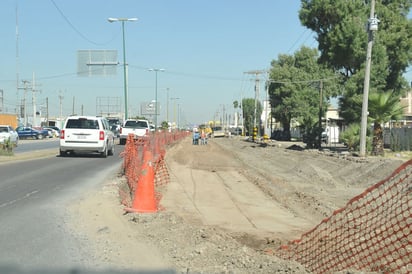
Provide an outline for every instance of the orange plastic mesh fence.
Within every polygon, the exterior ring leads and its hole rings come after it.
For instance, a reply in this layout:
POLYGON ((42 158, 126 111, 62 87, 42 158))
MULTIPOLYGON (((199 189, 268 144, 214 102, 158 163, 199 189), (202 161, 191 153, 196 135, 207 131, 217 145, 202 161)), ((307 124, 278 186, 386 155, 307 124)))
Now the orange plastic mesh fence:
MULTIPOLYGON (((144 150, 150 149, 153 155, 155 178, 154 186, 159 186, 169 182, 169 175, 164 158, 166 151, 166 146, 179 140, 189 135, 187 132, 158 132, 144 138, 135 139, 134 135, 130 134, 125 145, 124 151, 120 154, 123 159, 123 168, 128 187, 128 194, 123 190, 119 190, 122 202, 125 205, 129 207, 137 188, 138 180, 142 170, 144 150)), ((158 193, 157 200, 159 201, 161 197, 158 193)))
POLYGON ((345 207, 334 212, 331 217, 324 219, 320 224, 310 231, 302 235, 299 240, 292 241, 288 246, 282 246, 278 252, 281 257, 299 262, 309 270, 315 273, 328 273, 351 269, 366 271, 375 271, 385 273, 412 273, 412 159, 402 165, 386 179, 367 189, 361 194, 350 200, 345 207))

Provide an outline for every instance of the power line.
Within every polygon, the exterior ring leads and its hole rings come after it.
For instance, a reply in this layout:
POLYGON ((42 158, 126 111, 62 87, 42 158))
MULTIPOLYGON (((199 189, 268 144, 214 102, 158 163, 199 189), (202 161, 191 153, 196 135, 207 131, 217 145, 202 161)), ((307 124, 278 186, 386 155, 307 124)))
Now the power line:
MULTIPOLYGON (((117 35, 112 38, 108 41, 104 43, 99 43, 91 40, 85 35, 78 30, 71 22, 63 12, 57 5, 54 0, 50 0, 51 2, 54 6, 61 16, 72 29, 82 38, 90 43, 94 44, 95 45, 104 45, 108 44, 113 41, 117 38, 117 35)), ((119 33, 120 35, 120 32, 119 33)))
MULTIPOLYGON (((305 34, 306 36, 301 43, 302 44, 303 44, 312 36, 314 32, 312 31, 311 31, 307 34, 305 33, 307 33, 309 29, 305 29, 300 35, 298 38, 292 45, 288 50, 287 53, 291 53, 290 52, 298 43, 304 36, 305 34)), ((313 45, 316 41, 313 41, 311 44, 311 48, 313 45)))

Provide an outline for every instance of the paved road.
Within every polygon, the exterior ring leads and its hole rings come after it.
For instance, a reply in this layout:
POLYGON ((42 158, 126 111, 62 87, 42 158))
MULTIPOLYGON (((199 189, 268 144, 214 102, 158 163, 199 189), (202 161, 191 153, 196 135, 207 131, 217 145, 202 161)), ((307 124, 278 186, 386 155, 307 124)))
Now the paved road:
POLYGON ((48 139, 36 140, 27 139, 19 140, 18 146, 13 149, 14 154, 19 154, 27 152, 36 150, 55 149, 58 151, 59 143, 59 139, 55 138, 46 138, 48 139))
MULTIPOLYGON (((102 265, 91 257, 87 248, 80 240, 71 235, 75 234, 67 226, 67 215, 66 206, 71 204, 74 200, 83 194, 100 186, 109 178, 116 175, 121 165, 121 158, 118 157, 118 153, 105 159, 96 156, 64 157, 58 157, 57 152, 47 157, 34 160, 4 162, 0 164, 0 270, 6 266, 19 267, 30 269, 55 269, 94 268, 102 265)), ((119 152, 123 147, 117 147, 119 152)))

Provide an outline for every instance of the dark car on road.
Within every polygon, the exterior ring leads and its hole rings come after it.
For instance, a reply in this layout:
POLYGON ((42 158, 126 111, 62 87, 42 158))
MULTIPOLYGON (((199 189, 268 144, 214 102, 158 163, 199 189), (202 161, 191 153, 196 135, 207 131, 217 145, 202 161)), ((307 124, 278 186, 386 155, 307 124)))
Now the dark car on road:
POLYGON ((25 127, 21 126, 16 128, 16 131, 19 137, 19 139, 26 139, 30 138, 35 139, 41 139, 45 138, 49 136, 49 134, 47 130, 40 129, 36 129, 29 127, 25 127))

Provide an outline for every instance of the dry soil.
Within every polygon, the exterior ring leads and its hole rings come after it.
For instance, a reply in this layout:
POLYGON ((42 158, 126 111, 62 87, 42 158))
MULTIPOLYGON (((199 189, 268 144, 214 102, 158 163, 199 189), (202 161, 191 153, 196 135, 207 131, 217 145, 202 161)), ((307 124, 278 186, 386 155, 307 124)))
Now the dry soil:
POLYGON ((119 190, 126 183, 122 175, 107 181, 99 192, 90 193, 70 208, 73 230, 89 244, 97 261, 104 262, 101 266, 123 269, 133 269, 182 273, 307 273, 304 267, 294 262, 282 260, 266 252, 295 239, 318 224, 335 210, 341 208, 353 197, 392 173, 409 156, 398 154, 396 158, 369 157, 362 159, 342 151, 335 146, 321 150, 305 150, 303 143, 273 142, 262 144, 246 141, 241 138, 222 138, 209 140, 208 145, 192 145, 191 139, 187 138, 169 147, 166 154, 166 161, 171 181, 157 190, 162 194, 160 202, 162 210, 156 213, 144 214, 124 214, 124 207, 120 204, 119 190))

